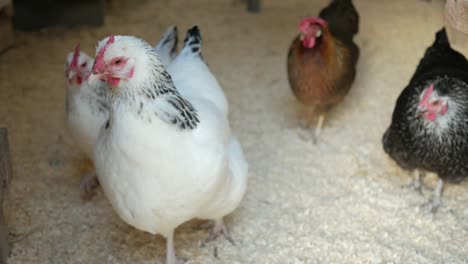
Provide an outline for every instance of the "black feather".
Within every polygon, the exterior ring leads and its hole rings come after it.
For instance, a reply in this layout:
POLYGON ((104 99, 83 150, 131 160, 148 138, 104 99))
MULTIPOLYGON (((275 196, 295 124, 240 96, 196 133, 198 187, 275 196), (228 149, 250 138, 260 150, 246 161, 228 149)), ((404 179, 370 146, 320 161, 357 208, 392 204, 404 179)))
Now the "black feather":
POLYGON ((352 41, 354 35, 358 34, 359 28, 359 15, 351 0, 332 0, 332 2, 319 13, 319 17, 327 21, 329 29, 332 35, 337 38, 344 42, 348 42, 352 41))
POLYGON ((428 76, 436 76, 440 74, 443 74, 448 71, 453 75, 461 76, 461 77, 465 76, 468 69, 468 62, 464 56, 451 48, 446 32, 445 27, 436 33, 436 37, 434 43, 426 51, 424 56, 421 60, 410 82, 414 82, 419 80, 428 78, 428 76))

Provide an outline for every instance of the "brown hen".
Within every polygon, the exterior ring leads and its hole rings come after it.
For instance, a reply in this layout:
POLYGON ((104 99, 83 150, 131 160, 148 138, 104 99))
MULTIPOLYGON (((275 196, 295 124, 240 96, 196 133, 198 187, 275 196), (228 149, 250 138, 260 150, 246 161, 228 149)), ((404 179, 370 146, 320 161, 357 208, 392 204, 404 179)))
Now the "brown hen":
POLYGON ((301 103, 307 106, 306 121, 306 127, 310 126, 314 118, 318 115, 318 120, 314 136, 318 136, 323 125, 325 113, 342 100, 349 91, 354 81, 356 73, 356 66, 359 55, 359 49, 353 41, 353 36, 358 33, 359 16, 351 0, 334 0, 321 11, 319 17, 308 17, 301 20, 299 27, 301 34, 295 38, 290 47, 288 55, 288 74, 290 86, 296 97, 301 103))

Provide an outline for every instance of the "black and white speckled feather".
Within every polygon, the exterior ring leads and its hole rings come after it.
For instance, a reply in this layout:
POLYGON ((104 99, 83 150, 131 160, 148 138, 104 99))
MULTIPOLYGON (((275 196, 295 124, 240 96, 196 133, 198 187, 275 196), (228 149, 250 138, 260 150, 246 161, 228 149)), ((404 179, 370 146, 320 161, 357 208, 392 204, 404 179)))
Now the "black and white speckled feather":
POLYGON ((112 100, 122 103, 126 103, 134 108, 135 113, 148 122, 152 122, 152 118, 157 117, 167 123, 175 126, 182 130, 190 130, 196 128, 199 121, 197 112, 190 102, 183 98, 174 85, 171 77, 167 72, 162 64, 158 55, 147 43, 135 38, 146 51, 146 57, 149 61, 148 71, 146 79, 129 89, 120 89, 110 95, 112 100), (127 103, 131 100, 134 102, 127 103))
POLYGON ((202 59, 201 49, 202 41, 202 37, 199 29, 198 26, 192 26, 187 32, 186 36, 184 40, 184 46, 181 52, 180 56, 198 56, 202 59))
POLYGON ((186 35, 183 48, 175 59, 168 65, 167 70, 171 76, 179 92, 185 97, 200 97, 210 101, 218 107, 220 111, 227 116, 229 111, 227 100, 222 88, 201 56, 202 48, 202 38, 200 29, 196 25, 188 29, 186 35))

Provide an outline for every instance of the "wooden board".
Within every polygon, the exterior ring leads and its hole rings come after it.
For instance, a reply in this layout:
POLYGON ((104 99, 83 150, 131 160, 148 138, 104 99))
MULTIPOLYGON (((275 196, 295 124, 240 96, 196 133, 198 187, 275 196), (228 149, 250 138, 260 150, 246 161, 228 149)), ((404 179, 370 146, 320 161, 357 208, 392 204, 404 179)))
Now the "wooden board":
POLYGON ((9 252, 8 239, 8 231, 7 226, 5 220, 3 206, 4 197, 5 193, 11 182, 12 178, 12 170, 8 140, 8 133, 6 128, 0 128, 0 263, 7 263, 7 259, 9 252))
POLYGON ((10 1, 8 0, 0 0, 0 40, 1 38, 0 45, 0 53, 13 45, 14 39, 13 27, 12 18, 8 8, 11 8, 10 1))
MULTIPOLYGON (((8 188, 11 182, 12 176, 12 169, 11 165, 10 152, 8 140, 8 132, 6 128, 0 128, 0 180, 1 186, 0 190, 3 190, 8 188)), ((0 193, 0 202, 1 200, 2 202, 1 197, 3 197, 1 191, 0 193)))
POLYGON ((36 0, 13 0, 14 12, 14 26, 16 30, 30 31, 37 30, 49 26, 59 25, 71 27, 82 25, 99 26, 104 23, 105 7, 105 0, 44 0, 40 1, 36 0))
POLYGON ((248 4, 247 8, 249 12, 259 13, 260 12, 261 4, 261 0, 248 0, 248 4))

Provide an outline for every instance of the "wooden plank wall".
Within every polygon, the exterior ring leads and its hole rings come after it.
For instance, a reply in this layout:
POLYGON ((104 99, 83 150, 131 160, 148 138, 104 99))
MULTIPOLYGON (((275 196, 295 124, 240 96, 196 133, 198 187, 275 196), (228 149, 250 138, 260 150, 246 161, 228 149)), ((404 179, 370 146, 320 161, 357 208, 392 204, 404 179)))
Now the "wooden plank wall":
POLYGON ((0 128, 0 263, 7 263, 7 258, 9 253, 8 238, 8 234, 9 234, 4 214, 4 201, 5 195, 10 184, 12 179, 12 168, 10 156, 10 152, 8 140, 8 133, 6 128, 0 128))
POLYGON ((12 0, 15 13, 14 25, 15 29, 25 31, 34 31, 49 26, 54 26, 58 25, 67 27, 71 27, 83 25, 98 26, 104 24, 105 6, 106 0, 28 0, 12 0))
POLYGON ((13 29, 12 14, 12 8, 11 1, 9 0, 0 0, 0 40, 1 38, 0 45, 0 53, 13 45, 14 37, 13 29))

